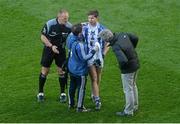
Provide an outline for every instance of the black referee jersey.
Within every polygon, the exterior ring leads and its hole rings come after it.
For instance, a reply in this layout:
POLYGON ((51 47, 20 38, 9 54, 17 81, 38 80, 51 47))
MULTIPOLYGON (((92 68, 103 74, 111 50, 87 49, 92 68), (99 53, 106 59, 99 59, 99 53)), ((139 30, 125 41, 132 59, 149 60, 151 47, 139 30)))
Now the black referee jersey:
POLYGON ((51 45, 57 45, 55 46, 60 47, 64 46, 64 45, 66 41, 66 39, 68 35, 71 31, 72 24, 69 22, 68 22, 65 24, 59 24, 58 20, 56 19, 58 18, 54 18, 54 19, 49 20, 44 26, 41 32, 42 34, 46 36, 48 40, 53 44, 51 45))

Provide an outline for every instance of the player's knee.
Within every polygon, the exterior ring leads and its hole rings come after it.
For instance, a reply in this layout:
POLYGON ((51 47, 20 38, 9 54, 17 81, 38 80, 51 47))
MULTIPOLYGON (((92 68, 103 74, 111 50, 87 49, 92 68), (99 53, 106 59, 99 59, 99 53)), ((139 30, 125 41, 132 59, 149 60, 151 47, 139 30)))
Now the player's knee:
POLYGON ((49 68, 43 67, 42 66, 41 73, 46 76, 47 76, 49 72, 49 68))
POLYGON ((48 72, 45 72, 41 71, 41 74, 45 76, 49 75, 48 74, 48 72))
POLYGON ((59 74, 59 81, 61 82, 65 82, 66 84, 67 80, 67 76, 64 72, 64 74, 59 74))
POLYGON ((66 76, 67 78, 66 73, 60 73, 59 76, 59 78, 66 78, 66 76))
POLYGON ((97 76, 93 76, 92 78, 92 82, 97 82, 97 76))

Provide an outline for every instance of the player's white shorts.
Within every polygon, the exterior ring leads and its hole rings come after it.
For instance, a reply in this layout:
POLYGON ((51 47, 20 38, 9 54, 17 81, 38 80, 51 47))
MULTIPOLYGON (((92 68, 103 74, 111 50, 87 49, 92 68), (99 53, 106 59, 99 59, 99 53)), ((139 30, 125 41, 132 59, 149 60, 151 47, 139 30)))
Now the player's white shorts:
POLYGON ((100 47, 99 42, 98 44, 99 49, 89 61, 88 59, 88 67, 94 65, 100 68, 103 68, 104 62, 102 54, 101 50, 102 51, 100 47))

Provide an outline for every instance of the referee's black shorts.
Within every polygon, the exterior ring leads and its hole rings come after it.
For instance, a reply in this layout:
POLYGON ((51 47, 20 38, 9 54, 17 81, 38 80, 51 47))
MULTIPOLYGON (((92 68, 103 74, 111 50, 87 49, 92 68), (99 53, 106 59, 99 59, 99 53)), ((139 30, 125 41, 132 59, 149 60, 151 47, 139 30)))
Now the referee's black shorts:
POLYGON ((62 65, 66 59, 66 52, 64 48, 60 49, 57 50, 59 50, 59 54, 55 54, 52 50, 51 48, 45 46, 43 50, 41 61, 41 65, 44 67, 50 67, 53 61, 54 60, 55 60, 55 64, 59 67, 62 67, 62 65))

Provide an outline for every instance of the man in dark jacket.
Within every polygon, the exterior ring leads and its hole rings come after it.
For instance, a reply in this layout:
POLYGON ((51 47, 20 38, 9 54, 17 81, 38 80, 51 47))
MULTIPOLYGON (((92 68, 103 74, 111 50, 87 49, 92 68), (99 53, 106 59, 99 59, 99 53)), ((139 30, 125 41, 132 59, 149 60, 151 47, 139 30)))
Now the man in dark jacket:
POLYGON ((109 42, 109 46, 112 46, 113 51, 115 54, 119 64, 120 69, 122 74, 121 75, 123 87, 123 90, 125 94, 125 99, 126 103, 123 111, 121 112, 117 112, 116 114, 120 116, 133 116, 134 112, 138 110, 138 90, 136 84, 137 71, 139 68, 139 62, 137 54, 135 50, 136 47, 138 42, 138 37, 134 35, 127 33, 114 33, 114 34, 109 30, 107 29, 101 32, 100 31, 99 37, 101 37, 104 41, 109 42))

